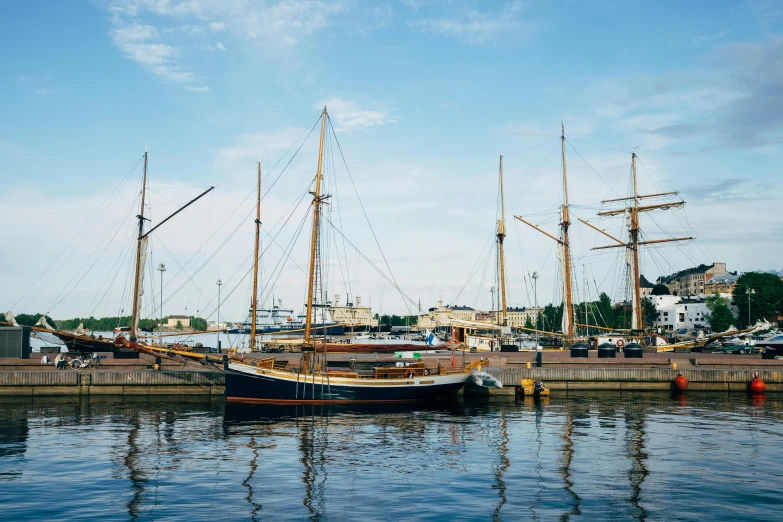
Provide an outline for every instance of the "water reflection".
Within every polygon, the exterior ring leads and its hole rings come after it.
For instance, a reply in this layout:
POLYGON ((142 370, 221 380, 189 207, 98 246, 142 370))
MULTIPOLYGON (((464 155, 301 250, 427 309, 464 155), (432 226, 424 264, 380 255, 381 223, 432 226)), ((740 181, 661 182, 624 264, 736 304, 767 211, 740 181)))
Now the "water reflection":
POLYGON ((731 517, 736 506, 746 506, 745 519, 773 519, 782 479, 776 463, 783 459, 780 398, 769 394, 763 402, 743 395, 584 394, 514 402, 452 403, 437 408, 305 406, 277 408, 179 400, 0 400, 0 505, 6 519, 101 519, 94 500, 131 520, 174 518, 365 520, 382 518, 419 520, 468 519, 517 520, 521 518, 550 520, 574 518, 655 520, 690 516, 731 517), (54 482, 69 484, 69 495, 50 510, 36 499, 54 482), (698 513, 681 513, 691 502, 699 505, 698 513), (677 462, 679 473, 670 474, 671 462, 677 462))

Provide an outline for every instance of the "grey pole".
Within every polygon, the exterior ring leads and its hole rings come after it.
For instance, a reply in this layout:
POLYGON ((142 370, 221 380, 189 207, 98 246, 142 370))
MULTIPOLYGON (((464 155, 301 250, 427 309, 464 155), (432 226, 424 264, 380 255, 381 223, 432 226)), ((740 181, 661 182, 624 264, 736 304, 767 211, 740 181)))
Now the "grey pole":
POLYGON ((217 318, 217 325, 218 331, 217 336, 218 340, 218 344, 217 346, 219 352, 221 348, 220 333, 220 308, 221 300, 220 293, 222 282, 219 278, 217 281, 218 289, 218 295, 217 318))
POLYGON ((162 333, 163 323, 162 325, 163 317, 163 274, 166 270, 166 264, 160 263, 157 269, 161 274, 161 288, 160 292, 161 296, 161 309, 160 307, 161 322, 159 326, 159 344, 162 348, 163 345, 162 340, 162 333))
POLYGON ((539 335, 538 331, 539 329, 538 320, 537 297, 537 280, 539 276, 537 271, 532 274, 534 286, 534 307, 536 315, 535 330, 536 328, 535 335, 536 350, 539 350, 538 335, 539 335))

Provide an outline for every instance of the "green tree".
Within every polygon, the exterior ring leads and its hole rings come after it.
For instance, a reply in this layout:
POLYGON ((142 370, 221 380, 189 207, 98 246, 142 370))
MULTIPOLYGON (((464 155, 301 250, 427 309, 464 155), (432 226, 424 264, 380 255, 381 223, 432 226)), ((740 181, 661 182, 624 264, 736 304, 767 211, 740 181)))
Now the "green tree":
POLYGON ((643 325, 645 328, 649 328, 653 326, 659 317, 659 313, 656 308, 654 304, 650 299, 642 298, 643 319, 644 317, 643 325))
POLYGON ((541 329, 547 331, 556 332, 561 329, 562 321, 562 312, 563 308, 562 304, 557 306, 548 303, 544 308, 543 313, 543 324, 541 329))
POLYGON ((183 330, 183 325, 181 321, 179 319, 174 327, 178 330, 183 330))
POLYGON ((745 326, 753 324, 760 319, 767 319, 783 310, 783 281, 775 274, 767 273, 749 272, 739 277, 733 291, 734 304, 739 308, 739 324, 745 326), (750 310, 748 306, 748 289, 755 291, 750 297, 750 310), (748 322, 750 312, 750 322, 748 322))
MULTIPOLYGON (((15 317, 18 324, 22 326, 33 326, 36 324, 43 314, 38 313, 36 314, 20 314, 15 317)), ((46 315, 46 319, 49 325, 56 328, 57 327, 55 321, 50 317, 46 315)))
POLYGON ((717 292, 713 295, 706 298, 706 305, 710 312, 707 319, 711 329, 715 332, 722 332, 728 330, 734 323, 735 319, 729 307, 726 299, 721 297, 717 292))
POLYGON ((202 318, 191 316, 190 321, 191 326, 194 330, 199 331, 206 331, 208 328, 208 324, 206 320, 202 318))
POLYGON ((524 327, 529 329, 533 329, 534 327, 532 321, 528 315, 526 318, 524 327))
POLYGON ((600 293, 599 300, 596 305, 598 325, 608 327, 614 327, 613 321, 614 315, 612 308, 611 300, 607 294, 603 292, 600 293))

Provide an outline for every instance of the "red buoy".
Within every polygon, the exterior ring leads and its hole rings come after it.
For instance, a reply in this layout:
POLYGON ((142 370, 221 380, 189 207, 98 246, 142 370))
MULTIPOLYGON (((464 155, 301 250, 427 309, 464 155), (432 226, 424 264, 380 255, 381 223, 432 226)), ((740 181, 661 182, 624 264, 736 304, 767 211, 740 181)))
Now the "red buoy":
POLYGON ((762 379, 758 377, 754 377, 750 383, 750 389, 752 393, 762 393, 766 390, 766 385, 762 379))
POLYGON ((673 384, 674 388, 678 391, 683 391, 687 389, 688 387, 688 381, 684 376, 680 374, 674 379, 673 384))

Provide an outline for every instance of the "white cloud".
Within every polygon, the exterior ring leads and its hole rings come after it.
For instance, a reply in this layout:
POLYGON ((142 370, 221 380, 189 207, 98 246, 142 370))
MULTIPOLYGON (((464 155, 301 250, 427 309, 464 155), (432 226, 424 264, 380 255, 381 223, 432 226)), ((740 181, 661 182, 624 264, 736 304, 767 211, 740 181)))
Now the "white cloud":
POLYGON ((153 26, 140 24, 134 21, 128 25, 119 19, 115 19, 113 28, 110 33, 116 46, 131 60, 137 63, 161 80, 182 85, 194 90, 205 90, 203 86, 195 85, 199 80, 188 70, 177 62, 181 52, 176 48, 168 44, 151 41, 158 39, 160 35, 159 31, 153 26))
POLYGON ((521 31, 523 23, 519 16, 523 8, 523 2, 515 1, 506 5, 498 12, 469 10, 451 17, 418 18, 408 21, 409 26, 426 33, 444 34, 465 42, 473 44, 484 44, 493 42, 513 31, 521 31))
POLYGON ((330 25, 334 16, 343 11, 343 3, 312 0, 281 0, 274 2, 252 2, 244 0, 233 2, 218 0, 185 0, 176 2, 168 0, 112 0, 108 7, 113 27, 110 33, 115 44, 130 59, 138 63, 159 79, 202 91, 206 90, 198 76, 184 62, 183 49, 227 51, 226 44, 212 40, 216 34, 226 32, 239 39, 259 43, 259 50, 278 59, 298 45, 300 41, 330 25), (145 22, 152 20, 159 26, 167 22, 173 26, 162 30, 145 22), (188 38, 199 41, 187 43, 181 40, 188 38))
POLYGON ((354 102, 337 98, 329 98, 314 105, 314 109, 320 109, 326 106, 331 117, 340 128, 344 129, 348 129, 360 127, 368 127, 390 123, 396 123, 397 120, 391 117, 388 110, 380 109, 362 109, 354 102))

